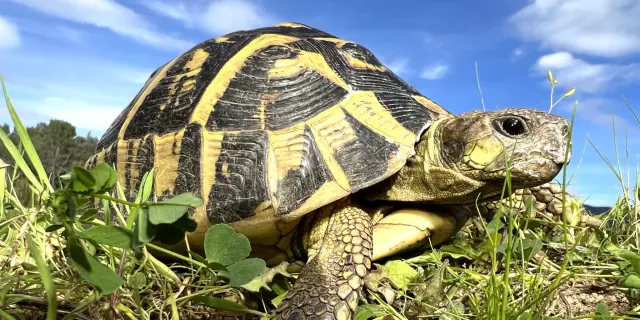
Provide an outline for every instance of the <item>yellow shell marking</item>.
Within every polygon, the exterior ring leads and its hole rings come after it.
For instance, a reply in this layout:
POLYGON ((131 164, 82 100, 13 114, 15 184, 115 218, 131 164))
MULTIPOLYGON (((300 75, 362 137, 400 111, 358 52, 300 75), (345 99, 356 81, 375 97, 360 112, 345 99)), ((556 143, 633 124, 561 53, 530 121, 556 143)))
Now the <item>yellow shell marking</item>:
POLYGON ((202 186, 202 196, 204 200, 204 206, 207 206, 211 189, 216 182, 216 163, 221 153, 222 146, 222 141, 224 136, 224 132, 210 132, 206 130, 202 130, 202 151, 201 168, 203 169, 201 174, 202 178, 201 184, 202 186))
POLYGON ((127 186, 127 183, 125 175, 125 171, 126 161, 128 146, 128 141, 121 139, 117 140, 117 157, 118 161, 115 168, 118 173, 118 179, 120 184, 123 188, 127 186))
POLYGON ((348 99, 340 103, 341 106, 366 126, 373 131, 389 140, 404 146, 412 147, 416 139, 416 135, 401 125, 384 106, 381 105, 373 92, 365 91, 353 92, 348 99))
POLYGON ((321 187, 298 208, 283 218, 283 221, 288 221, 296 219, 305 214, 322 206, 322 204, 330 203, 346 196, 349 194, 348 188, 346 189, 336 181, 329 181, 324 183, 321 187))
POLYGON ((143 90, 144 90, 140 95, 127 115, 118 135, 118 140, 122 140, 124 138, 124 134, 130 122, 133 117, 137 112, 140 106, 145 99, 152 90, 156 88, 161 79, 165 78, 167 72, 175 63, 181 55, 178 55, 172 60, 168 63, 158 72, 149 83, 143 90))
MULTIPOLYGON (((332 174, 335 180, 340 187, 347 191, 351 189, 346 175, 335 158, 335 150, 348 141, 355 138, 355 134, 344 117, 344 113, 341 109, 334 106, 318 114, 305 122, 310 128, 315 138, 316 143, 319 150, 327 167, 332 174)), ((320 193, 319 190, 316 194, 320 193)))
POLYGON ((347 40, 338 38, 330 38, 320 37, 316 37, 315 40, 330 42, 334 43, 338 49, 339 48, 340 48, 346 44, 350 44, 348 43, 354 44, 354 42, 352 41, 347 40))
POLYGON ((299 40, 299 38, 287 36, 270 34, 266 34, 258 37, 246 45, 227 61, 223 67, 219 71, 215 78, 208 85, 200 99, 191 117, 191 122, 199 123, 205 126, 211 112, 213 112, 213 107, 226 90, 230 82, 241 69, 248 58, 259 50, 267 46, 275 44, 284 44, 299 40))
POLYGON ((156 195, 162 194, 163 192, 167 191, 172 194, 175 186, 175 181, 177 177, 181 143, 184 133, 184 129, 174 133, 168 133, 162 136, 154 136, 155 150, 154 162, 155 172, 155 177, 154 190, 156 195))
POLYGON ((203 49, 199 48, 193 52, 192 57, 185 65, 185 69, 187 69, 191 71, 201 69, 202 66, 204 62, 208 59, 209 55, 209 53, 203 49))
POLYGON ((130 197, 134 191, 136 183, 140 177, 140 173, 137 166, 138 161, 137 156, 138 150, 140 146, 142 140, 136 139, 131 141, 131 151, 127 151, 132 154, 132 162, 130 165, 129 175, 130 177, 128 186, 129 192, 130 197))
POLYGON ((351 55, 351 54, 341 51, 341 54, 349 66, 353 68, 360 69, 366 69, 381 72, 389 71, 386 67, 382 66, 376 66, 368 63, 351 55))
POLYGON ((427 98, 423 96, 417 95, 412 95, 413 98, 421 104, 427 108, 427 110, 431 111, 432 114, 434 110, 438 115, 436 115, 440 118, 448 117, 452 117, 453 115, 434 102, 427 98))
POLYGON ((292 77, 307 69, 312 69, 349 92, 350 88, 347 84, 328 64, 321 54, 304 51, 299 51, 297 57, 293 59, 283 59, 277 60, 275 66, 269 71, 268 76, 269 78, 292 77))
MULTIPOLYGON (((193 52, 191 58, 184 66, 181 73, 175 77, 174 81, 169 85, 169 96, 178 96, 182 93, 191 91, 195 86, 195 79, 190 79, 186 81, 180 86, 179 91, 176 90, 176 87, 183 77, 191 77, 196 75, 200 73, 202 65, 206 61, 210 54, 204 50, 200 48, 193 52)), ((160 110, 164 110, 166 106, 165 104, 160 106, 160 110)), ((175 104, 179 104, 179 99, 176 99, 175 104)))
POLYGON ((283 27, 300 28, 309 28, 305 26, 297 23, 288 22, 284 22, 282 23, 281 23, 273 25, 273 27, 283 27))
POLYGON ((288 128, 275 131, 267 131, 269 136, 270 146, 274 154, 276 167, 278 173, 277 180, 282 180, 290 169, 295 169, 301 166, 305 148, 304 132, 305 128, 305 123, 300 123, 296 125, 288 128))

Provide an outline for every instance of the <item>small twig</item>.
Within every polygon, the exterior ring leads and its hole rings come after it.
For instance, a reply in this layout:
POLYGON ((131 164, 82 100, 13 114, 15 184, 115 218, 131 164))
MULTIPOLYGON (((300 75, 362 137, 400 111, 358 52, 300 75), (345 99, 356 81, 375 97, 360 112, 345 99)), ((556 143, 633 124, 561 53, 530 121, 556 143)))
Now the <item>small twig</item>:
MULTIPOLYGON (((48 306, 48 303, 46 299, 29 295, 23 294, 10 294, 12 293, 6 295, 6 300, 16 299, 17 301, 12 304, 22 307, 30 307, 34 308, 38 307, 40 308, 48 306)), ((78 304, 71 303, 67 300, 57 299, 58 308, 66 310, 72 310, 76 308, 78 304)))
MULTIPOLYGON (((110 306, 115 314, 118 315, 120 314, 117 306, 117 302, 118 290, 116 290, 111 294, 110 306)), ((128 250, 123 250, 122 253, 118 271, 118 274, 121 278, 124 272, 124 268, 127 251, 128 250)))
POLYGON ((562 292, 558 292, 558 294, 560 298, 564 303, 566 311, 566 316, 569 318, 573 318, 572 310, 568 301, 562 292))

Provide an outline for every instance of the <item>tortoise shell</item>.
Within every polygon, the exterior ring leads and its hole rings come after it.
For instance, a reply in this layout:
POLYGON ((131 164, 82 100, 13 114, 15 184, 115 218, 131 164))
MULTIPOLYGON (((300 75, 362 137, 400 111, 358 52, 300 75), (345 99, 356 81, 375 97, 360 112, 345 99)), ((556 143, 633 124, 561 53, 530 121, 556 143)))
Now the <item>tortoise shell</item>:
MULTIPOLYGON (((450 114, 436 103, 422 95, 386 67, 365 47, 302 24, 286 23, 269 27, 232 33, 200 43, 157 69, 130 103, 118 116, 100 139, 96 153, 87 164, 92 167, 102 160, 115 167, 127 197, 134 200, 144 173, 155 167, 153 191, 158 200, 185 192, 191 192, 204 199, 205 205, 192 213, 199 225, 254 221, 292 221, 313 210, 377 183, 397 172, 414 152, 415 142, 432 121, 450 114)), ((264 231, 265 226, 258 223, 254 229, 264 231)))

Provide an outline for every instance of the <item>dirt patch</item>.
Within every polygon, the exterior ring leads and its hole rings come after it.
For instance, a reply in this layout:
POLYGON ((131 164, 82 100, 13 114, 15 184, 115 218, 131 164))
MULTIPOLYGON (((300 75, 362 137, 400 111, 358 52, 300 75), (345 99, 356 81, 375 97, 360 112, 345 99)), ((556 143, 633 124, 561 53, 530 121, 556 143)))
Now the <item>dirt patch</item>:
POLYGON ((602 304, 611 313, 617 315, 623 314, 632 310, 632 304, 626 294, 621 290, 608 286, 599 286, 593 283, 589 283, 582 281, 576 281, 569 283, 563 284, 557 291, 554 297, 556 299, 551 304, 547 315, 565 318, 594 315, 598 304, 602 304))

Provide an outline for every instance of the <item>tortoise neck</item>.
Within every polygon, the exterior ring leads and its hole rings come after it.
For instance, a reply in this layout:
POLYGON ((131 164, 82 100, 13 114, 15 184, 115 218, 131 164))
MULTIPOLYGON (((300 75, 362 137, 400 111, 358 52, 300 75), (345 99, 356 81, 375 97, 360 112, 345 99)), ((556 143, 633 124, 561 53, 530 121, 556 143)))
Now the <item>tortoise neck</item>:
POLYGON ((408 159, 406 164, 402 167, 400 171, 391 177, 372 192, 370 198, 378 200, 438 204, 458 204, 473 203, 478 192, 486 191, 486 183, 468 177, 454 167, 450 167, 442 157, 441 149, 442 145, 442 131, 450 122, 450 118, 435 121, 416 144, 416 154, 408 159))
POLYGON ((368 198, 379 200, 409 202, 432 202, 439 198, 438 192, 433 189, 433 182, 428 173, 434 168, 442 166, 440 158, 438 131, 444 119, 440 119, 433 122, 416 144, 416 152, 412 157, 408 158, 406 163, 399 171, 384 182, 374 187, 375 191, 370 193, 372 195, 368 198))

